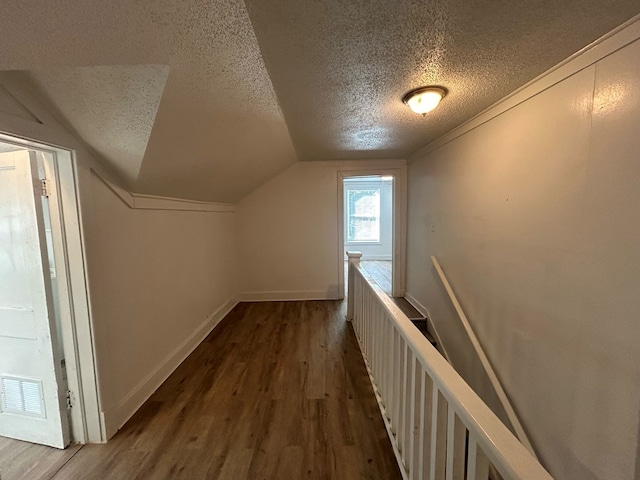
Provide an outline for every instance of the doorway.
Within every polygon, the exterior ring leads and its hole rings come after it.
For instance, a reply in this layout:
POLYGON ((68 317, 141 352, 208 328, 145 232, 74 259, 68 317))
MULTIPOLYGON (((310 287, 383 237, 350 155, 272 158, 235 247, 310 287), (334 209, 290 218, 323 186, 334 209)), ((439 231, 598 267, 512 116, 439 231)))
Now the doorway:
POLYGON ((337 241, 338 291, 344 296, 346 285, 345 274, 347 270, 345 266, 346 255, 345 250, 345 205, 344 184, 345 180, 352 178, 366 177, 391 178, 392 192, 392 211, 391 220, 392 226, 391 283, 391 296, 396 297, 403 297, 405 293, 405 283, 407 196, 407 184, 406 163, 402 161, 390 161, 386 162, 379 162, 379 166, 366 164, 349 164, 337 171, 337 193, 338 197, 337 208, 337 241))
POLYGON ((103 437, 100 421, 80 218, 77 198, 75 165, 71 152, 0 134, 0 320, 0 435, 64 449, 71 442, 83 443, 101 441, 103 437))
POLYGON ((385 293, 392 297, 393 259, 393 176, 376 176, 345 177, 343 181, 344 252, 349 251, 358 251, 362 253, 361 264, 375 280, 385 293))

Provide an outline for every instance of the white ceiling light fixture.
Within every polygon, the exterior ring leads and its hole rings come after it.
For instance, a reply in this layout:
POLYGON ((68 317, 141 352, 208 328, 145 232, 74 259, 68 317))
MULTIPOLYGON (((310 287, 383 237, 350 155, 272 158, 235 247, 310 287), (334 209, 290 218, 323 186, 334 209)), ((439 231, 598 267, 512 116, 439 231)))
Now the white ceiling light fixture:
POLYGON ((402 100, 408 106, 415 112, 424 116, 427 113, 435 109, 448 92, 445 88, 438 86, 426 86, 413 89, 405 94, 402 100))

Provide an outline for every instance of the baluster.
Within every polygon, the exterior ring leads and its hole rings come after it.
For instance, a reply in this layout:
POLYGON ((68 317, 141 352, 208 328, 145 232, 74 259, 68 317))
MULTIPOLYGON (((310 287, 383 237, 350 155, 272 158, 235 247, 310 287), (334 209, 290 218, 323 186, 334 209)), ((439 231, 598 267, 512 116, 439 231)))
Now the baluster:
POLYGON ((372 312, 372 371, 377 385, 378 377, 377 365, 378 359, 378 338, 377 334, 378 314, 378 307, 377 303, 373 305, 372 312))
POLYGON ((355 270, 355 265, 359 264, 362 256, 361 252, 346 252, 348 259, 347 297, 347 320, 352 321, 354 316, 355 300, 355 284, 359 283, 355 278, 359 276, 355 270))
POLYGON ((387 359, 389 358, 388 339, 386 334, 388 319, 385 312, 381 310, 379 331, 380 339, 380 350, 379 354, 380 358, 379 363, 380 372, 379 383, 379 389, 382 403, 386 410, 388 392, 387 383, 387 359))
POLYGON ((384 346, 384 334, 385 314, 384 309, 380 307, 378 311, 377 334, 378 355, 377 360, 377 371, 378 379, 380 386, 380 392, 382 396, 382 394, 384 387, 384 360, 386 352, 384 346))
POLYGON ((413 422, 414 400, 415 395, 414 386, 415 388, 414 381, 416 362, 415 356, 410 348, 407 348, 407 356, 406 360, 407 366, 407 375, 405 385, 405 411, 404 420, 405 424, 404 429, 404 444, 405 446, 403 454, 407 471, 410 471, 412 466, 412 441, 414 420, 413 422))
POLYGON ((443 479, 445 475, 446 459, 446 442, 447 410, 447 403, 445 398, 440 392, 435 384, 433 385, 431 438, 430 471, 430 480, 439 480, 443 479))
POLYGON ((365 327, 364 318, 364 308, 365 304, 364 293, 364 286, 361 279, 359 283, 358 293, 359 303, 358 307, 360 314, 359 322, 360 338, 361 348, 363 353, 366 359, 366 352, 364 349, 364 338, 365 334, 364 331, 365 327))
POLYGON ((373 312, 374 308, 373 297, 369 289, 367 289, 368 308, 367 309, 367 349, 369 361, 369 366, 371 367, 373 356, 372 348, 373 344, 373 325, 374 319, 373 312))
POLYGON ((359 281, 357 273, 355 273, 353 280, 353 311, 352 309, 354 327, 357 332, 359 337, 359 329, 360 307, 360 291, 359 293, 360 288, 359 281))
POLYGON ((378 307, 378 321, 376 324, 376 353, 377 357, 376 368, 376 373, 378 380, 378 391, 380 392, 380 396, 382 396, 382 386, 384 382, 384 375, 382 374, 384 361, 384 341, 382 331, 384 324, 384 310, 380 307, 378 307))
POLYGON ((358 316, 359 314, 357 304, 358 300, 357 283, 356 279, 354 278, 353 283, 352 300, 353 304, 350 310, 348 306, 348 314, 351 313, 352 317, 351 322, 357 337, 359 337, 358 330, 358 316))
POLYGON ((366 289, 362 280, 361 279, 360 292, 360 325, 362 348, 366 358, 365 342, 366 334, 366 314, 365 310, 366 306, 366 296, 365 298, 366 289))
POLYGON ((367 294, 367 290, 366 285, 363 284, 363 346, 365 358, 368 363, 370 353, 368 348, 369 344, 369 327, 370 323, 369 312, 370 301, 367 294))
POLYGON ((373 299, 371 294, 369 288, 366 288, 367 308, 367 314, 366 318, 367 326, 366 332, 367 332, 366 338, 367 338, 366 344, 367 348, 367 355, 369 362, 369 367, 371 364, 371 359, 372 355, 371 348, 372 337, 371 333, 372 327, 372 313, 373 299))
POLYGON ((385 340, 384 371, 385 399, 386 413, 388 419, 390 415, 389 410, 392 402, 393 387, 392 389, 392 374, 391 376, 392 369, 393 347, 393 321, 389 317, 385 315, 384 331, 383 334, 385 340))
POLYGON ((402 433, 401 437, 402 442, 401 455, 406 469, 407 466, 409 445, 409 424, 410 404, 409 406, 410 391, 409 393, 412 371, 411 373, 410 349, 403 339, 404 346, 403 351, 403 371, 401 389, 401 402, 402 412, 400 420, 402 433))
POLYGON ((368 297, 369 303, 368 302, 367 323, 367 339, 368 337, 367 347, 369 362, 369 367, 372 373, 373 363, 373 326, 374 322, 373 309, 373 302, 371 297, 368 297))
POLYGON ((411 404, 411 419, 412 423, 410 441, 410 459, 409 478, 412 480, 418 479, 420 475, 420 468, 419 463, 420 452, 419 450, 420 438, 419 438, 421 426, 423 422, 423 413, 421 410, 421 394, 423 387, 424 372, 421 364, 417 361, 415 356, 413 356, 413 366, 411 404))
POLYGON ((362 344, 365 360, 368 360, 368 347, 367 349, 368 341, 368 337, 367 333, 368 327, 368 304, 367 289, 365 285, 363 280, 362 290, 363 308, 363 325, 362 329, 363 335, 363 344, 362 344))
POLYGON ((466 433, 466 429, 464 425, 457 416, 453 408, 449 404, 448 409, 447 438, 447 457, 446 480, 464 480, 465 447, 466 433))
POLYGON ((362 343, 362 281, 360 278, 360 272, 356 272, 354 276, 355 280, 356 296, 356 307, 358 311, 358 338, 360 339, 360 343, 362 343))
POLYGON ((393 368, 394 346, 394 330, 393 321, 386 316, 385 333, 386 342, 385 369, 385 387, 386 391, 385 393, 386 407, 385 411, 387 419, 391 420, 391 413, 393 406, 394 391, 393 386, 393 368))
POLYGON ((405 404, 404 399, 406 392, 405 386, 406 378, 406 351, 407 347, 403 337, 399 334, 400 346, 399 358, 400 358, 399 366, 398 405, 397 428, 397 439, 398 447, 402 454, 404 450, 404 410, 405 404))
POLYGON ((377 367, 377 371, 378 379, 380 386, 379 390, 381 395, 384 390, 384 360, 386 353, 384 346, 384 327, 386 318, 384 309, 379 306, 378 315, 377 330, 378 348, 377 367))
POLYGON ((487 480, 489 476, 489 466, 490 462, 478 444, 476 436, 470 432, 469 435, 469 448, 467 468, 467 480, 487 480))
POLYGON ((390 385, 389 394, 389 406, 387 414, 391 427, 393 433, 396 434, 396 427, 395 425, 397 421, 396 410, 398 392, 397 387, 397 374, 398 366, 397 362, 398 354, 398 348, 397 341, 398 333, 394 326, 390 321, 391 335, 391 345, 390 368, 389 387, 390 385))
POLYGON ((433 393, 434 385, 430 376, 424 371, 421 393, 421 405, 422 421, 420 427, 420 435, 419 433, 420 443, 419 449, 420 455, 420 464, 419 468, 420 474, 420 480, 428 479, 430 474, 431 458, 431 435, 433 420, 433 393))
POLYGON ((396 440, 397 442, 399 437, 398 428, 400 417, 400 405, 402 396, 400 390, 402 370, 401 360, 402 356, 402 342, 400 333, 396 330, 394 341, 395 341, 394 352, 394 381, 393 385, 394 397, 393 415, 392 422, 392 430, 395 435, 396 433, 396 440))

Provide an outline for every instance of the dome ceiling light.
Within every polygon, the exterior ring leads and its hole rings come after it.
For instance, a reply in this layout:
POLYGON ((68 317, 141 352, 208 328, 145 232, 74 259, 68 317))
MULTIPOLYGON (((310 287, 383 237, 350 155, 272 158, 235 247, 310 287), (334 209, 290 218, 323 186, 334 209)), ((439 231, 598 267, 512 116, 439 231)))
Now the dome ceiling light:
POLYGON ((424 115, 437 107, 443 97, 447 95, 447 91, 445 88, 437 86, 426 86, 413 89, 405 94, 402 100, 408 106, 415 112, 424 116, 424 115))

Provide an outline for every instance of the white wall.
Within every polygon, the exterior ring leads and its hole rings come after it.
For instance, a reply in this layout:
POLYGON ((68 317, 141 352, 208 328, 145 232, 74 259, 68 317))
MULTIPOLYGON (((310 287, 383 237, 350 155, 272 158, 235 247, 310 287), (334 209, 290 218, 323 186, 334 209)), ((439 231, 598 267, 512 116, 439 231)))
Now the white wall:
MULTIPOLYGON (((477 126, 430 151, 417 156, 409 166, 409 197, 407 291, 428 309, 454 362, 472 383, 480 377, 459 336, 458 322, 428 257, 437 255, 545 465, 557 479, 639 479, 640 339, 640 148, 640 41, 632 44, 548 88, 544 78, 527 90, 540 92, 491 119, 476 122, 477 126)), ((632 29, 638 39, 638 25, 632 29)))
POLYGON ((311 162, 297 163, 244 198, 237 206, 237 235, 239 250, 239 264, 242 271, 240 289, 243 299, 251 300, 299 299, 312 298, 316 299, 339 298, 343 295, 340 285, 339 251, 343 248, 338 232, 338 172, 349 174, 376 174, 379 169, 392 168, 404 173, 405 161, 372 161, 368 162, 311 162))
POLYGON ((317 166, 306 167, 301 164, 297 163, 243 199, 237 206, 237 234, 241 272, 240 289, 245 299, 264 299, 339 298, 338 279, 337 178, 336 169, 317 166))
POLYGON ((234 209, 220 208, 227 211, 188 211, 202 209, 204 205, 192 205, 160 199, 137 198, 136 202, 149 209, 131 209, 99 178, 115 178, 87 150, 82 143, 67 132, 46 110, 33 93, 11 74, 2 74, 0 81, 24 105, 38 116, 39 122, 0 111, 0 131, 75 150, 89 285, 91 318, 96 355, 100 408, 107 436, 111 436, 123 424, 237 301, 236 251, 234 209))
POLYGON ((88 266, 101 392, 101 403, 109 434, 114 433, 193 349, 234 304, 237 296, 235 260, 234 213, 131 209, 94 174, 82 178, 81 187, 86 193, 83 199, 88 266))

